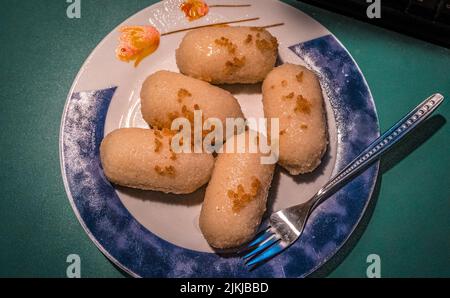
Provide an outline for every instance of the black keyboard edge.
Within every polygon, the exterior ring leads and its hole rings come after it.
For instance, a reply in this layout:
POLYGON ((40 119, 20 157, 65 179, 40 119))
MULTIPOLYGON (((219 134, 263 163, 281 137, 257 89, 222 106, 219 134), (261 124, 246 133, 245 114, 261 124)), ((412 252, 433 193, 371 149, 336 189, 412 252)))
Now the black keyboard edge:
POLYGON ((344 15, 381 27, 435 44, 443 47, 450 48, 450 27, 443 24, 423 19, 401 11, 382 6, 380 19, 369 19, 366 14, 366 10, 370 3, 364 3, 364 5, 359 5, 349 1, 308 0, 296 0, 302 2, 344 15))

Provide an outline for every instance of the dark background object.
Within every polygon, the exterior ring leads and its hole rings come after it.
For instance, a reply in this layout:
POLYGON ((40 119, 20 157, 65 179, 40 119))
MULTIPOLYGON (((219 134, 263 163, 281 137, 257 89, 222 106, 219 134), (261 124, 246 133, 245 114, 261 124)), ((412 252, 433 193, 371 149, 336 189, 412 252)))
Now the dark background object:
POLYGON ((368 1, 364 0, 298 0, 300 1, 356 18, 363 21, 415 37, 430 42, 449 48, 450 48, 450 0, 380 0, 381 8, 381 18, 376 18, 370 19, 367 15, 367 9, 375 0, 368 1))

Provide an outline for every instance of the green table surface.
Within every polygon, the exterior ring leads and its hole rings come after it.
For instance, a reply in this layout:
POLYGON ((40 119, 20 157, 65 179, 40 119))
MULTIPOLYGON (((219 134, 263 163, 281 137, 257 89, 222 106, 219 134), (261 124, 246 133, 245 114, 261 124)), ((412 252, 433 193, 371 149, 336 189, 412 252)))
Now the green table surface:
MULTIPOLYGON (((69 254, 78 254, 81 258, 81 273, 83 277, 119 277, 126 276, 106 259, 86 235, 70 207, 61 178, 58 148, 60 121, 66 97, 72 82, 83 62, 104 36, 128 17, 156 1, 146 0, 82 0, 82 16, 79 20, 66 18, 66 0, 3 0, 0 4, 0 74, 1 82, 0 105, 0 277, 66 277, 66 259, 69 254)), ((366 259, 369 254, 378 254, 381 259, 381 273, 383 277, 450 277, 450 182, 448 172, 450 168, 450 125, 446 123, 450 113, 450 99, 415 133, 382 160, 380 176, 374 202, 357 233, 339 254, 314 276, 365 277, 367 266, 366 259)), ((386 129, 425 97, 436 91, 450 97, 450 55, 449 50, 294 1, 285 1, 307 13, 323 24, 341 40, 361 67, 374 96, 382 130, 386 129)))

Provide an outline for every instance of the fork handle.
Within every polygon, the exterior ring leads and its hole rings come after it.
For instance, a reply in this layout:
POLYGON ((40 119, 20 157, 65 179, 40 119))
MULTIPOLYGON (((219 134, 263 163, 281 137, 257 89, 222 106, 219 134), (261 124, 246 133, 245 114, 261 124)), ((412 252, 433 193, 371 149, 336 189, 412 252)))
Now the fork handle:
POLYGON ((427 118, 443 101, 444 97, 438 93, 429 97, 415 108, 381 136, 374 141, 360 154, 329 181, 326 185, 321 188, 311 201, 311 211, 323 202, 334 190, 367 166, 377 159, 395 144, 427 118))

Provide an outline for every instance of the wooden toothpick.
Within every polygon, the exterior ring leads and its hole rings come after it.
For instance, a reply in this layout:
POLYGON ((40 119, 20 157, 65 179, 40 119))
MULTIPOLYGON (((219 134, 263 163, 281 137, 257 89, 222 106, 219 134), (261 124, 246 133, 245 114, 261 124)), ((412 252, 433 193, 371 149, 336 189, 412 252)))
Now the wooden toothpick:
POLYGON ((237 23, 246 22, 258 20, 261 18, 257 17, 254 17, 256 18, 251 18, 233 21, 217 23, 199 26, 192 27, 188 28, 182 29, 177 30, 164 33, 161 34, 161 36, 164 36, 177 33, 201 28, 217 26, 224 25, 232 24, 237 23))
POLYGON ((276 23, 276 24, 265 26, 259 28, 263 28, 266 29, 275 27, 282 26, 285 24, 283 23, 276 23))
POLYGON ((209 7, 249 7, 252 5, 250 4, 234 5, 223 5, 220 4, 216 5, 209 5, 209 7))

